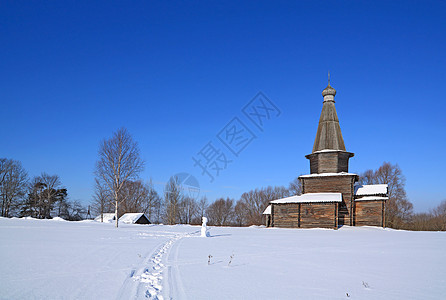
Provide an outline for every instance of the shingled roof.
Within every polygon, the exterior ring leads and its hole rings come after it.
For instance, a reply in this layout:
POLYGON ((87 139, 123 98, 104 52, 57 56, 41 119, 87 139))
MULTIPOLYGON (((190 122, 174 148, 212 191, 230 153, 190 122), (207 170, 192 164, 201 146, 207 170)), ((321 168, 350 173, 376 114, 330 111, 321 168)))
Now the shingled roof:
POLYGON ((336 95, 336 91, 328 82, 328 86, 323 90, 322 94, 324 98, 323 105, 316 136, 313 148, 313 153, 317 151, 329 149, 333 150, 337 150, 346 151, 343 139, 335 106, 334 96, 336 95))

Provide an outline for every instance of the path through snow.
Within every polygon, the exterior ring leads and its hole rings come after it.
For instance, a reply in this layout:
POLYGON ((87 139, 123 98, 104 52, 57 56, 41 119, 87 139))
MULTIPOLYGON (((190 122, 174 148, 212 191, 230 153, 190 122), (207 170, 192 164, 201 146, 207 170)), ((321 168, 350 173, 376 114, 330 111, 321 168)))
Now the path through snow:
POLYGON ((131 271, 129 279, 125 281, 118 295, 117 299, 122 299, 122 297, 129 299, 145 299, 163 300, 165 294, 169 295, 173 292, 167 291, 163 294, 163 278, 166 276, 170 277, 175 276, 175 280, 168 278, 169 284, 176 292, 178 290, 178 286, 181 286, 181 279, 177 277, 178 273, 172 273, 169 266, 169 271, 166 275, 166 260, 171 248, 175 243, 183 238, 199 234, 199 231, 191 233, 173 233, 166 232, 162 234, 154 234, 140 233, 140 236, 161 237, 171 236, 170 239, 158 247, 155 251, 145 258, 142 265, 137 269, 131 271), (175 285, 171 284, 175 281, 175 285))

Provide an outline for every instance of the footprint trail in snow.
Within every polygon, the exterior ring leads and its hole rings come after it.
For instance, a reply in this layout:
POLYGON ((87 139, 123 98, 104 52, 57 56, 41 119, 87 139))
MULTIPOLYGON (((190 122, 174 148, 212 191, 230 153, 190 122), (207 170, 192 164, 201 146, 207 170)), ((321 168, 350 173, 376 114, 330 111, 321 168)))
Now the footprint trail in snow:
POLYGON ((185 237, 190 237, 197 232, 190 234, 180 234, 176 235, 171 239, 162 245, 151 257, 149 261, 150 262, 149 266, 145 268, 144 272, 140 275, 134 277, 134 280, 139 281, 146 285, 145 297, 149 299, 163 300, 164 298, 162 295, 162 287, 163 273, 165 266, 162 262, 164 256, 168 251, 173 244, 178 240, 185 237))

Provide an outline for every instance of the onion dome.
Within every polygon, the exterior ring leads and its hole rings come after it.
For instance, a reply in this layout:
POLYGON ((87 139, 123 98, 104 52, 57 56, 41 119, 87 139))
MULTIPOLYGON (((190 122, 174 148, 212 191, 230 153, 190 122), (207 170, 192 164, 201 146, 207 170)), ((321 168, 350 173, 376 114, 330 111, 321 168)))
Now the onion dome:
POLYGON ((331 88, 330 82, 327 87, 322 91, 322 95, 325 97, 325 96, 330 95, 334 96, 336 95, 336 91, 332 86, 331 88))

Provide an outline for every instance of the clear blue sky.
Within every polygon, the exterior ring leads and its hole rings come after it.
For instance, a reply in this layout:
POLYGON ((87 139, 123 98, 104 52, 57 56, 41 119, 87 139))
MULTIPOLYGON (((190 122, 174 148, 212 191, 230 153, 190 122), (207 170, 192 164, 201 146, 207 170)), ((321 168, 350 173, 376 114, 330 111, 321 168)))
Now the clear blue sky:
POLYGON ((138 143, 147 166, 141 177, 161 183, 177 172, 188 172, 195 176, 211 201, 220 196, 239 197, 244 191, 268 185, 286 185, 299 174, 309 173, 309 163, 303 156, 311 152, 322 106, 321 92, 327 84, 327 70, 331 70, 333 86, 337 89, 336 105, 347 150, 356 153, 350 162, 350 171, 357 172, 379 167, 384 161, 399 164, 407 179, 406 190, 417 211, 429 210, 446 197, 445 191, 446 103, 444 94, 446 78, 446 1, 303 1, 298 3, 277 1, 185 1, 174 2, 154 1, 115 2, 109 1, 1 1, 0 6, 0 156, 20 160, 31 176, 45 172, 59 175, 71 198, 89 203, 93 189, 93 174, 99 142, 120 127, 126 127, 138 143), (216 136, 236 116, 257 136, 237 157, 228 155, 231 162, 211 184, 191 159, 210 141, 224 151, 216 136), (245 118, 241 110, 261 90, 282 112, 264 123, 263 133, 245 118))

